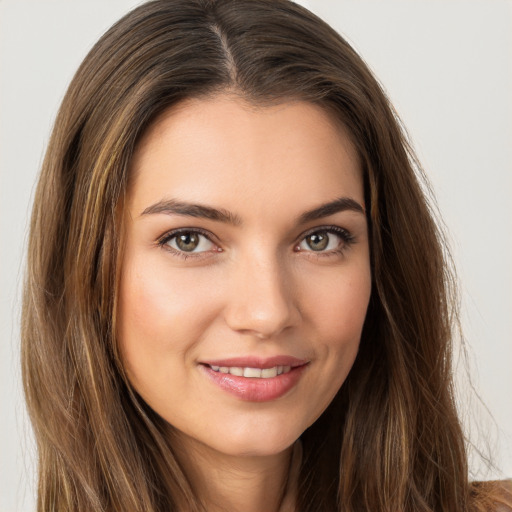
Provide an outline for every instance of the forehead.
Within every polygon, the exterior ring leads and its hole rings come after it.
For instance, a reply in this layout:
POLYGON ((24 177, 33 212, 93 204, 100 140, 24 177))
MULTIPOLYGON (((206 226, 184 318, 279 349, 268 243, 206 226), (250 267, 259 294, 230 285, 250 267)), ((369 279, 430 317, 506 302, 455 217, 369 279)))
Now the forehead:
POLYGON ((220 95, 212 98, 186 100, 163 113, 147 130, 136 149, 131 167, 130 205, 138 211, 143 210, 149 202, 168 197, 176 197, 198 202, 222 203, 221 207, 250 207, 257 210, 263 209, 262 200, 269 206, 284 201, 292 205, 308 206, 341 196, 350 196, 363 204, 364 198, 361 171, 358 156, 345 128, 321 107, 304 101, 292 101, 270 106, 258 107, 230 95, 220 95))

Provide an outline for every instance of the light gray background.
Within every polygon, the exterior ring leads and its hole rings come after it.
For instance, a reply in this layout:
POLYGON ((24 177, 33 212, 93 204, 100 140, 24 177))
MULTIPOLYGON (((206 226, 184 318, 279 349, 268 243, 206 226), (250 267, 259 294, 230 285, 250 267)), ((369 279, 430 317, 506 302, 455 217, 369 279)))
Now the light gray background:
MULTIPOLYGON (((300 2, 319 14, 348 38, 381 80, 402 117, 434 187, 449 234, 461 281, 464 332, 468 343, 471 378, 497 425, 473 396, 462 370, 460 374, 461 402, 469 431, 480 445, 490 444, 496 461, 505 474, 512 477, 512 263, 512 0, 305 0, 300 2)), ((0 0, 0 433, 0 512, 34 511, 34 447, 25 413, 19 377, 19 296, 27 222, 35 179, 58 105, 72 75, 91 45, 116 19, 140 2, 129 0, 0 0)), ((473 471, 478 478, 503 477, 496 469, 485 474, 485 466, 474 458, 473 471)))

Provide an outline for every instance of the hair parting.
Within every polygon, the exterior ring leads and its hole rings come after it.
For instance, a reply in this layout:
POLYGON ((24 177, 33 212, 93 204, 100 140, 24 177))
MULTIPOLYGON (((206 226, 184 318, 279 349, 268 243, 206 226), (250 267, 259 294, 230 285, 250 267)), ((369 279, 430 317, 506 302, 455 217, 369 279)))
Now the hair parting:
POLYGON ((338 33, 305 9, 287 0, 155 0, 141 4, 107 31, 92 49, 73 78, 59 112, 42 167, 32 213, 22 320, 22 378, 39 454, 38 512, 127 511, 139 512, 207 511, 207 504, 199 502, 177 454, 172 427, 147 406, 130 385, 124 371, 116 339, 117 296, 124 236, 123 225, 125 195, 134 177, 129 167, 135 150, 146 130, 163 112, 189 98, 211 97, 221 92, 237 95, 254 107, 296 100, 318 104, 346 129, 359 154, 363 170, 371 249, 372 293, 357 359, 345 383, 326 411, 301 437, 304 451, 297 508, 302 512, 342 511, 471 512, 490 510, 490 504, 511 502, 492 485, 469 484, 465 441, 457 413, 452 383, 452 327, 457 318, 453 275, 444 239, 436 221, 436 210, 427 201, 428 185, 397 116, 369 68, 338 33))

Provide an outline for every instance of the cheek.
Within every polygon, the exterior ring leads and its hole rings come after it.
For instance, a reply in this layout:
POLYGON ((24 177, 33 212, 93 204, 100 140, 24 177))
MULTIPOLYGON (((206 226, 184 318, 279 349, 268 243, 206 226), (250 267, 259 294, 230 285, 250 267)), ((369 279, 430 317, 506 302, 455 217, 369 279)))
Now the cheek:
POLYGON ((347 343, 359 342, 363 324, 365 319, 371 291, 371 278, 369 265, 361 265, 353 269, 337 272, 318 280, 313 292, 309 293, 310 318, 316 327, 323 335, 323 339, 335 348, 339 345, 341 347, 347 343))
POLYGON ((122 359, 131 381, 139 391, 145 381, 161 379, 163 383, 172 374, 178 375, 183 369, 191 353, 199 341, 207 323, 215 316, 214 307, 215 302, 210 296, 193 284, 186 272, 173 272, 163 257, 152 259, 145 254, 143 261, 127 258, 120 284, 118 315, 118 341, 122 359))
POLYGON ((143 262, 129 261, 121 281, 119 310, 120 320, 121 337, 129 336, 132 330, 152 336, 153 340, 163 339, 169 341, 172 333, 174 339, 180 339, 179 333, 181 328, 189 329, 194 325, 199 327, 209 313, 212 304, 211 297, 205 291, 206 287, 194 286, 194 280, 185 272, 176 272, 157 257, 152 261, 147 257, 143 262))
POLYGON ((322 280, 319 275, 316 283, 323 286, 315 287, 315 292, 309 294, 308 305, 308 316, 318 360, 322 362, 321 375, 317 385, 321 399, 318 403, 313 419, 317 418, 325 409, 341 387, 352 367, 358 352, 362 330, 365 319, 371 291, 371 278, 369 265, 362 265, 357 271, 337 272, 322 280))

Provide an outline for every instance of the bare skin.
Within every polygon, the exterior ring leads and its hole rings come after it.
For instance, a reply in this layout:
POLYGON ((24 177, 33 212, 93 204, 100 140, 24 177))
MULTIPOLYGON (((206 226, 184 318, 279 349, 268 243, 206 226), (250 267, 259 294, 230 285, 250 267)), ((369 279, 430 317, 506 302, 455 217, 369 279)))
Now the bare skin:
POLYGON ((288 480, 288 471, 290 466, 291 448, 273 456, 262 457, 241 457, 234 461, 232 457, 224 457, 217 452, 213 458, 207 450, 199 450, 193 453, 182 454, 181 458, 186 468, 189 479, 193 482, 209 512, 245 511, 250 512, 271 511, 288 512, 288 508, 283 502, 288 480))
POLYGON ((120 349, 129 380, 146 402, 176 429, 181 460, 198 496, 208 505, 208 511, 277 512, 282 503, 294 442, 324 411, 342 385, 356 357, 371 290, 369 250, 362 175, 357 154, 345 132, 319 107, 303 102, 289 102, 259 109, 227 94, 211 98, 188 100, 164 113, 146 133, 135 154, 125 220, 126 244, 123 256, 118 315, 120 349))

